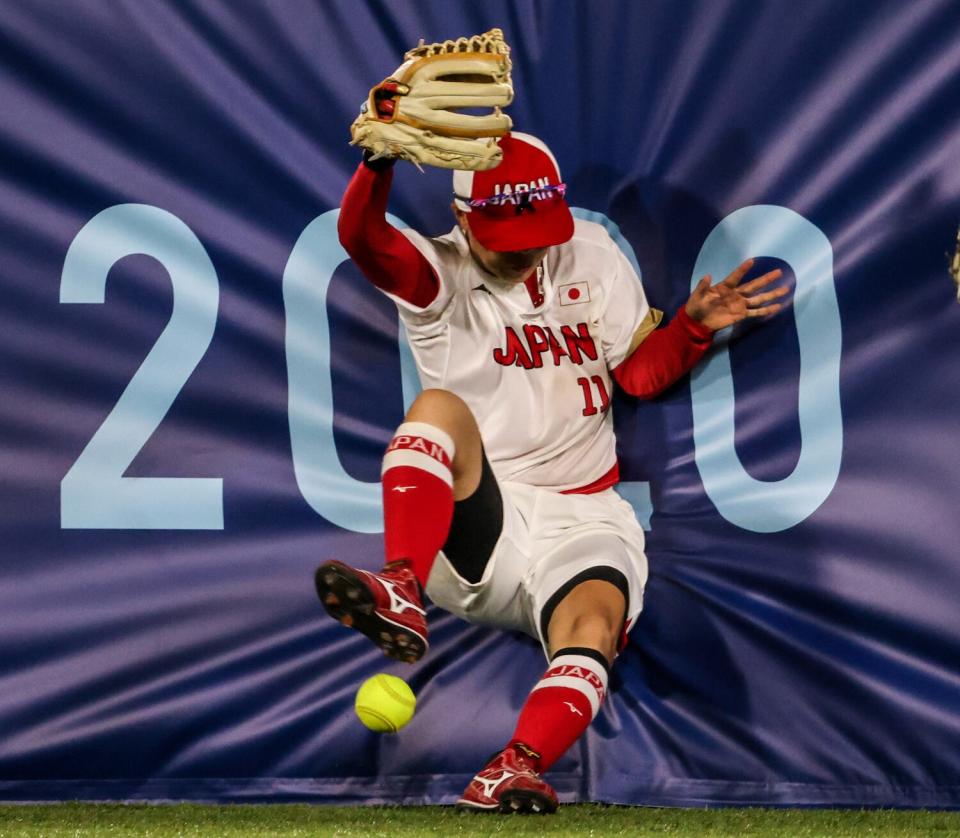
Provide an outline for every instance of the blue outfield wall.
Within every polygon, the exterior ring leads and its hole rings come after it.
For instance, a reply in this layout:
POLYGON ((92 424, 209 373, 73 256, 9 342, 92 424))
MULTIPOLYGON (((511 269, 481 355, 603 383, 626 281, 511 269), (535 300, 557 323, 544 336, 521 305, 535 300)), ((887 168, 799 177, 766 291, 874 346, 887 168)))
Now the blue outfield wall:
MULTIPOLYGON (((419 2, 398 4, 329 0, 234 4, 225 0, 41 0, 0 9, 0 730, 0 800, 154 799, 449 803, 504 738, 544 662, 533 640, 475 628, 432 610, 432 652, 412 669, 394 665, 320 614, 311 572, 327 556, 374 568, 381 557, 378 458, 417 388, 392 305, 364 283, 335 240, 335 212, 358 157, 346 131, 369 87, 389 73, 412 44, 502 27, 514 51, 515 125, 544 138, 556 151, 578 214, 605 222, 637 264, 652 303, 673 314, 703 272, 721 276, 747 254, 783 268, 796 298, 790 312, 718 342, 698 371, 653 402, 615 401, 625 492, 647 523, 652 574, 643 615, 613 675, 612 695, 594 726, 551 774, 563 799, 688 806, 727 804, 957 807, 960 803, 960 445, 960 312, 945 267, 960 215, 960 9, 955 0, 855 3, 728 0, 419 2), (376 737, 353 718, 352 697, 362 679, 380 670, 406 675, 420 698, 418 716, 398 737, 376 737)), ((437 235, 451 227, 449 174, 399 167, 392 199, 393 222, 437 235)))

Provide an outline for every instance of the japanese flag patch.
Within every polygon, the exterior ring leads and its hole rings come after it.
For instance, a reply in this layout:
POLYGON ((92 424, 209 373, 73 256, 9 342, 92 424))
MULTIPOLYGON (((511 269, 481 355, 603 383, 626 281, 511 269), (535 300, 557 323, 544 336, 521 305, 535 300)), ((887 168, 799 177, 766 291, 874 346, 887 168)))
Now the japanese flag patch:
POLYGON ((561 305, 573 305, 587 302, 590 300, 589 285, 586 281, 572 283, 558 286, 559 299, 561 305))

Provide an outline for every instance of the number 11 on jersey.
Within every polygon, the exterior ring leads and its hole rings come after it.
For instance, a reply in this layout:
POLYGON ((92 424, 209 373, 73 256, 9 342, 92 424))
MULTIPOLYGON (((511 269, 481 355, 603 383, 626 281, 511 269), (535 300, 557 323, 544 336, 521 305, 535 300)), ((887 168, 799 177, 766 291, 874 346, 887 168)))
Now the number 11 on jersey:
POLYGON ((577 378, 577 382, 582 388, 585 405, 581 415, 588 416, 596 415, 598 412, 605 413, 608 409, 610 405, 610 398, 603 380, 601 376, 595 374, 589 378, 584 377, 577 378), (596 387, 599 397, 600 404, 598 408, 594 400, 592 389, 596 387))

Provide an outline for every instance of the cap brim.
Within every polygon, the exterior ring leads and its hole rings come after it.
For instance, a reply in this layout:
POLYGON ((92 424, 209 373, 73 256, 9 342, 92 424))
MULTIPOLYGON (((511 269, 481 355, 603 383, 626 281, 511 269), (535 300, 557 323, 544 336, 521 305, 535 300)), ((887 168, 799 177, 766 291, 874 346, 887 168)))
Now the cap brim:
POLYGON ((568 205, 563 199, 555 199, 549 208, 537 207, 536 211, 526 211, 520 214, 506 217, 495 217, 484 213, 482 209, 472 211, 468 217, 471 231, 479 242, 490 251, 504 252, 539 249, 561 244, 571 240, 574 230, 574 221, 568 205))

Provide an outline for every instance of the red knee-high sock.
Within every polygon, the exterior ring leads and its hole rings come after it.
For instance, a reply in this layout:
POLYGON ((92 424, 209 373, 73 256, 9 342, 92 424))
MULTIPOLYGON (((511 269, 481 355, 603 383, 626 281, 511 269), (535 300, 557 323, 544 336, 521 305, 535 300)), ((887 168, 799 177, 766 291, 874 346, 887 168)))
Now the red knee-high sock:
POLYGON ((451 469, 455 448, 452 438, 441 429, 423 422, 405 422, 399 426, 383 458, 382 473, 386 562, 409 561, 421 586, 425 586, 435 558, 448 537, 453 511, 453 479, 451 469))
POLYGON ((538 770, 544 773, 581 736, 597 713, 606 693, 608 678, 607 664, 603 656, 593 649, 579 648, 566 648, 560 650, 553 656, 549 668, 531 692, 522 710, 510 745, 521 745, 538 756, 538 770))

